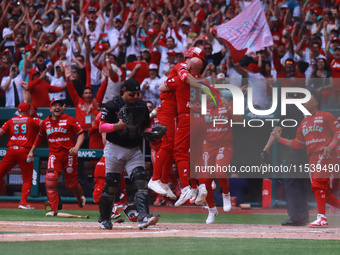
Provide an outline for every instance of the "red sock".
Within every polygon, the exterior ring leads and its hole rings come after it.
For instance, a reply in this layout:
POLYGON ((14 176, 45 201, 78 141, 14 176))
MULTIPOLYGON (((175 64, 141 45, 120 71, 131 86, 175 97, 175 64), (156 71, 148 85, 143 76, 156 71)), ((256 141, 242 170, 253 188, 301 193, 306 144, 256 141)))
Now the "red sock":
POLYGON ((177 164, 179 176, 181 181, 181 185, 182 189, 188 186, 189 186, 189 172, 190 170, 189 165, 187 161, 178 161, 177 164))
POLYGON ((219 183, 222 189, 223 194, 228 194, 229 192, 229 179, 227 178, 218 178, 219 183))
POLYGON ((195 178, 191 178, 189 179, 190 183, 192 189, 197 189, 197 180, 195 178))
POLYGON ((206 201, 208 205, 209 208, 211 208, 215 207, 214 199, 214 195, 213 190, 211 186, 212 182, 213 179, 205 179, 205 182, 206 188, 208 192, 206 199, 206 201))
POLYGON ((163 165, 169 155, 169 151, 161 148, 156 155, 155 163, 154 166, 153 171, 153 175, 152 180, 155 181, 160 179, 161 178, 162 170, 163 165))
POLYGON ((340 208, 340 201, 334 194, 330 193, 327 196, 326 202, 331 205, 337 208, 340 208))
POLYGON ((22 190, 22 196, 21 201, 20 203, 24 205, 27 204, 27 197, 29 196, 31 187, 31 183, 24 182, 22 186, 21 192, 22 190))
POLYGON ((325 215, 326 211, 326 194, 323 189, 322 191, 318 189, 314 191, 314 192, 316 199, 317 206, 318 210, 318 214, 322 214, 325 215))
POLYGON ((174 162, 174 160, 173 151, 168 151, 167 149, 167 158, 166 156, 165 160, 162 165, 161 180, 161 182, 165 184, 168 183, 170 173, 172 170, 172 166, 174 162))

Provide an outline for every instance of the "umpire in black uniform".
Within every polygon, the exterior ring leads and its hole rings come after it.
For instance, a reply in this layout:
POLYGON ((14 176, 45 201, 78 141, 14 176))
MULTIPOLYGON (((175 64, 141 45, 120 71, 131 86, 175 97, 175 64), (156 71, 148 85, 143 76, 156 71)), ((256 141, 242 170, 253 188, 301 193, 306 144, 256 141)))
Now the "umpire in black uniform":
MULTIPOLYGON (((284 183, 284 192, 286 196, 287 204, 287 209, 289 217, 286 221, 282 222, 282 226, 305 226, 309 221, 309 214, 307 201, 308 195, 310 192, 310 181, 307 176, 301 176, 291 177, 283 179, 284 183)), ((300 123, 304 117, 301 111, 294 105, 287 105, 286 116, 281 116, 277 126, 273 129, 277 129, 280 133, 282 130, 282 136, 290 139, 294 139, 296 135, 296 132, 300 123), (282 120, 286 119, 296 120, 297 124, 295 127, 285 127, 281 126, 282 120)), ((293 149, 285 146, 279 146, 280 156, 280 161, 282 165, 296 165, 297 170, 301 164, 303 168, 308 161, 306 150, 293 149)), ((262 153, 262 158, 265 158, 265 154, 269 155, 269 152, 271 147, 275 141, 275 137, 271 135, 262 153)), ((294 98, 299 98, 301 95, 297 93, 292 93, 287 96, 294 98)), ((294 124, 292 122, 288 124, 287 120, 286 125, 294 124)), ((303 175, 307 175, 307 173, 302 173, 303 175)))
POLYGON ((155 225, 158 221, 160 215, 154 214, 149 215, 148 197, 147 176, 144 168, 145 164, 144 158, 140 148, 143 130, 150 124, 149 112, 145 102, 139 98, 140 90, 140 84, 134 79, 128 79, 123 86, 123 92, 122 96, 115 96, 112 101, 107 102, 103 111, 99 128, 101 132, 107 133, 106 136, 107 142, 104 151, 106 170, 106 181, 99 204, 100 216, 99 220, 101 229, 112 229, 111 217, 111 213, 115 198, 120 186, 121 176, 124 168, 137 191, 134 198, 138 213, 138 225, 139 229, 146 228, 150 225, 155 225))

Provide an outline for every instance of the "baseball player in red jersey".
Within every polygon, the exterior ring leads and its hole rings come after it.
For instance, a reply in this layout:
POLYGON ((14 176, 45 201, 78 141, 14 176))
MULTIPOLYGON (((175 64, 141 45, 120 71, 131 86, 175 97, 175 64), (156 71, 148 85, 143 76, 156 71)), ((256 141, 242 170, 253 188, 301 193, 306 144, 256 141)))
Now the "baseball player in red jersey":
MULTIPOLYGON (((193 196, 196 195, 189 185, 190 165, 189 161, 190 135, 190 85, 184 82, 178 77, 175 77, 167 80, 166 85, 164 84, 160 86, 160 91, 163 92, 174 90, 176 90, 177 111, 178 117, 178 124, 177 129, 175 134, 174 153, 175 160, 178 167, 178 171, 180 176, 181 184, 182 188, 180 197, 175 204, 175 206, 179 206, 183 204, 193 196)), ((195 57, 189 60, 188 69, 192 75, 198 77, 200 72, 203 67, 203 63, 201 59, 195 57)))
POLYGON ((320 95, 313 92, 310 100, 303 105, 312 115, 305 118, 299 126, 295 139, 289 140, 281 137, 280 133, 275 128, 272 133, 280 143, 293 148, 300 149, 306 146, 309 159, 309 170, 311 178, 312 192, 315 194, 318 211, 317 219, 308 225, 311 227, 324 227, 328 226, 328 221, 325 215, 326 207, 326 203, 338 208, 340 208, 340 201, 335 195, 331 193, 330 182, 330 178, 333 173, 336 173, 334 168, 339 166, 336 157, 335 149, 339 143, 340 137, 340 125, 334 116, 330 113, 319 110, 321 101, 320 95))
MULTIPOLYGON (((215 166, 218 170, 217 166, 221 167, 225 167, 229 166, 233 156, 233 136, 230 121, 223 125, 214 127, 213 122, 214 119, 220 119, 231 120, 239 122, 243 120, 242 116, 233 115, 232 104, 230 104, 223 98, 221 98, 223 104, 216 105, 211 98, 208 98, 207 113, 205 117, 205 133, 202 154, 204 163, 203 166, 215 166)), ((211 177, 210 173, 206 173, 209 175, 205 178, 200 179, 200 183, 204 183, 207 190, 206 200, 209 208, 209 214, 206 223, 209 224, 213 224, 218 213, 214 201, 212 185, 213 177, 211 177)), ((223 209, 226 213, 231 210, 231 202, 229 190, 229 181, 226 173, 222 173, 216 172, 216 176, 222 189, 223 205, 223 209)), ((201 184, 199 188, 199 192, 195 203, 199 205, 203 204, 205 200, 201 190, 201 184)), ((215 101, 219 103, 218 100, 215 101)))
POLYGON ((56 216, 57 214, 59 201, 59 195, 57 190, 58 182, 58 177, 62 170, 64 170, 65 182, 66 188, 73 192, 77 199, 79 208, 85 206, 85 199, 82 188, 77 179, 77 170, 78 160, 77 153, 84 139, 83 131, 79 123, 74 118, 63 113, 63 100, 53 100, 50 105, 50 110, 52 114, 42 122, 39 132, 27 157, 28 159, 32 160, 35 149, 39 146, 42 141, 44 136, 47 136, 50 151, 45 179, 45 184, 48 198, 51 210, 46 213, 46 216, 56 216), (75 141, 75 136, 78 136, 77 141, 75 141))
MULTIPOLYGON (((177 198, 168 185, 169 176, 174 159, 173 153, 174 145, 174 141, 177 119, 177 105, 175 92, 165 89, 160 95, 161 103, 157 109, 157 116, 159 121, 162 126, 166 126, 167 128, 166 136, 163 137, 161 147, 156 156, 156 160, 154 165, 153 178, 148 182, 148 187, 157 193, 168 197, 175 200, 177 198)), ((184 56, 188 59, 185 63, 179 63, 172 69, 167 80, 177 77, 176 79, 187 83, 187 84, 194 83, 195 79, 188 71, 188 66, 187 64, 191 58, 196 57, 204 60, 204 53, 199 47, 190 47, 184 56)))
POLYGON ((0 180, 2 180, 7 173, 16 165, 19 164, 22 174, 23 183, 21 191, 22 191, 22 197, 18 207, 20 209, 35 209, 28 204, 27 203, 27 198, 30 193, 32 182, 33 166, 33 162, 26 162, 26 159, 31 147, 38 132, 40 123, 41 121, 37 118, 31 118, 29 114, 30 110, 30 105, 24 102, 19 104, 18 109, 19 115, 12 118, 3 124, 0 130, 0 137, 7 134, 10 136, 8 144, 7 143, 8 149, 6 154, 0 164, 0 180))

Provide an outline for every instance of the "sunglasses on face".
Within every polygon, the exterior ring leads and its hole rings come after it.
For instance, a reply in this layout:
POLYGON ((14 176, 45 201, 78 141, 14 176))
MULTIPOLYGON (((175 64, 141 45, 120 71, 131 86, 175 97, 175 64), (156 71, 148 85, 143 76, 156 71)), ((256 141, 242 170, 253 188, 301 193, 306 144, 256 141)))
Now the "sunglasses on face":
POLYGON ((136 92, 134 93, 129 93, 127 94, 131 97, 135 97, 137 95, 138 98, 140 94, 140 92, 136 92))
POLYGON ((203 49, 207 50, 211 50, 213 48, 209 47, 206 47, 203 49))
POLYGON ((293 64, 293 61, 286 61, 286 64, 293 64))
POLYGON ((61 71, 61 68, 56 68, 56 71, 59 72, 61 71))

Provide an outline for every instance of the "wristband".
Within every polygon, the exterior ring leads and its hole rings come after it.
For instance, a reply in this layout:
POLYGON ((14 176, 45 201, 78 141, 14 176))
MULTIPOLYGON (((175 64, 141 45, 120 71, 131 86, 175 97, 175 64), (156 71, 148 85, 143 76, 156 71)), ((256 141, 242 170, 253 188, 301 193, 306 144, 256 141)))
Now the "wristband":
POLYGON ((329 143, 328 147, 332 149, 330 150, 334 150, 337 146, 337 143, 335 141, 331 141, 333 142, 329 143))
POLYGON ((286 144, 288 140, 289 139, 283 138, 282 137, 277 141, 280 143, 284 145, 286 145, 286 144))

